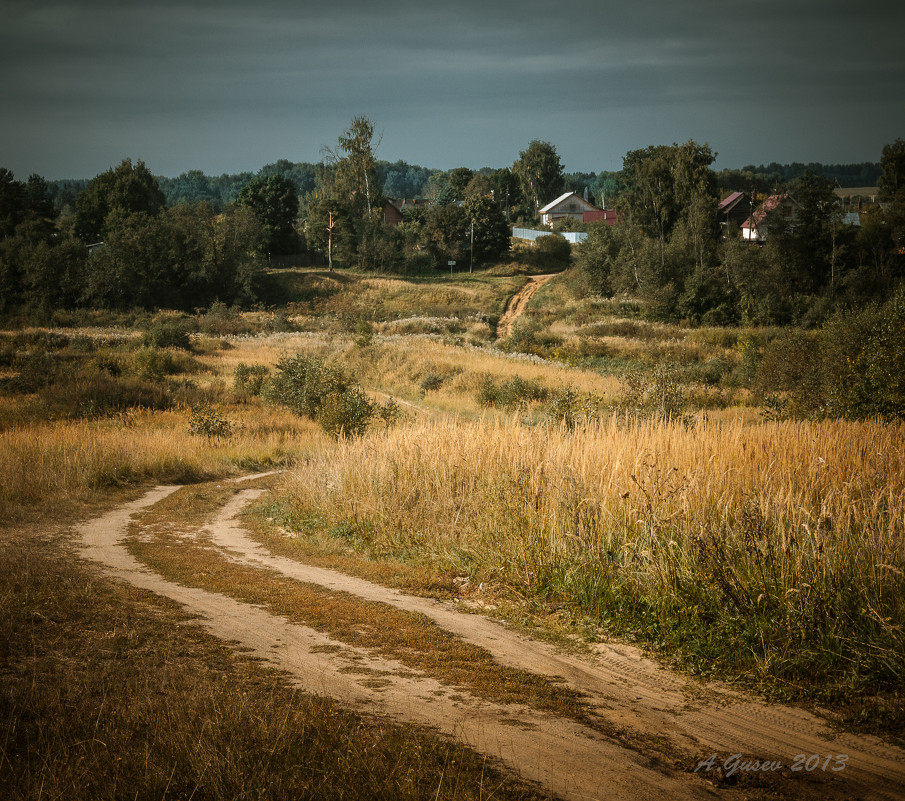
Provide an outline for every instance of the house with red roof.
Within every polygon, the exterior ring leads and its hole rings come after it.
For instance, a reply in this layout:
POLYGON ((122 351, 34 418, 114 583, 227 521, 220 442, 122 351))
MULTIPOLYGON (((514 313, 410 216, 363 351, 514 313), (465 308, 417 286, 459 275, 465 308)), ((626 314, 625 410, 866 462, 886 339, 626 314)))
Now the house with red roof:
POLYGON ((786 194, 769 196, 740 226, 743 240, 761 243, 767 240, 769 223, 771 219, 779 219, 789 223, 794 223, 800 206, 790 195, 786 194))

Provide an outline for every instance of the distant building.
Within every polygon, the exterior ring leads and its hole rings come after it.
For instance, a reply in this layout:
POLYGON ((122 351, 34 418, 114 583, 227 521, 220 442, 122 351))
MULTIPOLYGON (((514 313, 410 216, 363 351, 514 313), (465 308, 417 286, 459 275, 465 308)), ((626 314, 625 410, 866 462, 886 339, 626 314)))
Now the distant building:
POLYGON ((539 210, 542 224, 550 227, 556 220, 569 217, 582 222, 586 212, 603 211, 592 204, 574 192, 568 192, 556 199, 539 210))
POLYGON ((586 223, 595 222, 604 222, 611 226, 619 221, 619 216, 615 210, 600 209, 592 211, 585 211, 581 220, 586 223))
POLYGON ((745 240, 762 243, 767 240, 770 217, 777 217, 794 225, 800 205, 790 196, 786 194, 781 195, 771 195, 740 226, 742 235, 745 240))
POLYGON ((724 237, 729 236, 731 232, 741 228, 745 221, 750 217, 752 204, 749 198, 742 192, 734 192, 721 201, 718 207, 718 213, 721 229, 724 237))
POLYGON ((383 220, 385 224, 395 226, 403 222, 403 214, 396 204, 390 201, 385 201, 383 209, 383 220))

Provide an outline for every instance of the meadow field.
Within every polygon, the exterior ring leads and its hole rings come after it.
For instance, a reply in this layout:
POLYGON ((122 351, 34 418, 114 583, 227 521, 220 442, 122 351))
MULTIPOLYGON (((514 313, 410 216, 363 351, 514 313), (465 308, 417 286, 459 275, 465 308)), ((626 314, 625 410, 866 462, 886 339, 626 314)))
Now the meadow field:
POLYGON ((290 714, 298 694, 188 626, 172 627, 179 609, 89 574, 73 557, 68 526, 156 484, 196 484, 265 470, 279 473, 244 517, 255 538, 275 552, 422 594, 450 598, 573 649, 611 640, 634 644, 680 671, 742 685, 765 697, 818 707, 837 724, 902 742, 905 731, 905 425, 884 421, 794 420, 765 417, 754 379, 758 348, 780 334, 774 330, 695 328, 645 321, 634 301, 580 297, 568 272, 539 289, 508 339, 497 342, 494 331, 508 300, 528 279, 523 273, 394 278, 294 268, 272 275, 272 305, 244 313, 217 306, 195 315, 62 314, 0 332, 0 523, 6 541, 3 598, 6 615, 3 742, 0 770, 12 798, 34 797, 38 785, 70 793, 104 761, 103 737, 125 742, 137 730, 139 714, 122 688, 142 686, 188 699, 195 691, 178 676, 192 663, 200 676, 196 699, 172 720, 156 701, 147 713, 156 728, 151 758, 123 746, 121 778, 107 778, 94 797, 118 797, 116 782, 157 792, 195 786, 205 758, 217 762, 223 793, 270 769, 234 755, 252 747, 272 753, 275 766, 306 760, 339 775, 330 752, 355 753, 356 781, 375 781, 374 797, 531 798, 535 790, 494 773, 466 750, 430 738, 407 744, 450 780, 429 791, 400 759, 400 738, 421 736, 358 718, 318 700, 290 714), (296 413, 285 391, 293 358, 349 379, 352 389, 328 393, 335 425, 296 413), (364 398, 365 433, 349 437, 341 418, 358 390, 364 398), (285 735, 288 726, 316 729, 317 754, 302 757, 285 735), (211 719, 211 754, 201 755, 194 715, 211 719), (76 641, 97 642, 117 627, 129 635, 100 653, 76 641), (61 660, 78 691, 54 689, 52 665, 61 660), (173 660, 161 666, 151 643, 167 629, 173 660), (120 709, 102 738, 98 722, 105 703, 120 709), (146 669, 120 659, 133 648, 149 656, 146 669), (81 704, 92 713, 53 730, 81 704), (167 726, 180 731, 180 746, 163 742, 167 726), (224 696, 216 674, 222 669, 233 694, 224 696), (248 727, 248 743, 239 742, 235 727, 248 727), (60 756, 75 742, 77 757, 60 756))

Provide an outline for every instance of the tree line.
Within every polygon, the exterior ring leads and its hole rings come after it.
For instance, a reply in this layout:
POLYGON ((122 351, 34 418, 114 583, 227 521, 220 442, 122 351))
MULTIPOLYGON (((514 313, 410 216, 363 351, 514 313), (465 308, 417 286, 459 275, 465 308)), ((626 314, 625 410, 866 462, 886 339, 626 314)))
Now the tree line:
POLYGON ((632 295, 644 299, 652 316, 701 322, 763 324, 818 321, 835 306, 884 296, 902 278, 903 219, 901 139, 886 148, 878 165, 776 165, 714 172, 712 149, 694 142, 644 148, 627 153, 618 172, 566 173, 553 144, 532 140, 508 168, 438 170, 377 159, 378 138, 372 120, 357 116, 318 165, 280 160, 253 173, 210 177, 193 170, 173 179, 155 178, 142 162, 126 161, 89 181, 48 182, 36 175, 19 182, 7 169, 0 172, 0 304, 50 307, 71 306, 199 308, 213 302, 250 303, 257 297, 263 269, 271 258, 293 254, 318 254, 327 266, 396 272, 484 265, 506 258, 511 224, 536 224, 540 207, 567 190, 619 211, 619 225, 560 223, 558 227, 585 228, 590 239, 575 252, 586 292, 632 295), (762 246, 740 241, 720 227, 716 205, 729 190, 748 190, 751 200, 774 193, 794 196, 798 209, 794 222, 774 216, 763 224, 771 232, 762 246), (855 178, 875 177, 884 206, 862 214, 859 229, 845 224, 833 192, 842 174, 855 178), (387 220, 389 198, 400 201, 403 222, 387 220))
POLYGON ((855 220, 846 219, 835 193, 836 181, 808 169, 793 181, 773 184, 764 192, 750 191, 744 201, 751 214, 762 215, 757 227, 761 235, 756 243, 742 239, 737 228, 721 227, 717 204, 727 192, 720 185, 720 175, 711 168, 715 155, 708 146, 690 142, 681 145, 655 146, 629 152, 618 176, 619 191, 615 204, 621 215, 620 225, 588 225, 588 240, 577 249, 577 259, 589 291, 608 295, 624 293, 645 300, 651 317, 714 324, 818 324, 840 307, 854 307, 889 297, 905 273, 905 142, 898 140, 883 149, 878 178, 880 204, 864 210, 855 220), (771 194, 782 201, 758 207, 771 194))

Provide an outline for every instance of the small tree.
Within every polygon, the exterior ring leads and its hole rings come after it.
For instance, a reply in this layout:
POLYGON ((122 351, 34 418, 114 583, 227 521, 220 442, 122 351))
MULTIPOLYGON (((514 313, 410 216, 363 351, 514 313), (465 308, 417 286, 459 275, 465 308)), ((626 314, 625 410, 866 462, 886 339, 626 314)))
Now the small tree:
POLYGON ((495 261, 508 251, 510 243, 510 230, 501 211, 493 200, 485 195, 472 195, 465 201, 464 210, 469 226, 469 238, 472 257, 476 264, 495 261))

